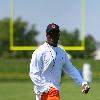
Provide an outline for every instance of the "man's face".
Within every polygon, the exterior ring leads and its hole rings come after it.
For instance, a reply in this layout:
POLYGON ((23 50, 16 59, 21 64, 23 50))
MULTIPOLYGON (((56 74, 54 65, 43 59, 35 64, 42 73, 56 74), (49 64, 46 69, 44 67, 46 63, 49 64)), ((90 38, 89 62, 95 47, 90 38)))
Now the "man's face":
POLYGON ((49 43, 57 45, 60 35, 60 33, 55 31, 54 32, 52 31, 51 33, 46 35, 47 39, 47 40, 49 43))

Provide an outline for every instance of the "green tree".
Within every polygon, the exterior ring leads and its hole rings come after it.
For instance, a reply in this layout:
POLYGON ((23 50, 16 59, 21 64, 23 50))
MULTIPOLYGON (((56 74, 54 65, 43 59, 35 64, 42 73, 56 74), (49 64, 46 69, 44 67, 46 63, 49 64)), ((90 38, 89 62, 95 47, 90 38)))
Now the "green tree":
POLYGON ((79 32, 77 28, 74 32, 69 32, 65 30, 63 30, 59 33, 61 34, 60 37, 60 43, 64 46, 79 46, 80 44, 79 36, 79 32))
POLYGON ((34 24, 30 27, 28 27, 28 23, 26 21, 22 21, 22 20, 23 19, 19 18, 15 20, 14 23, 14 45, 19 45, 17 46, 25 45, 29 46, 29 45, 33 46, 31 45, 37 45, 37 43, 35 39, 35 36, 39 34, 38 33, 36 29, 35 30, 35 25, 34 24))
POLYGON ((0 56, 4 55, 3 54, 7 55, 6 51, 7 53, 9 46, 9 38, 8 40, 9 36, 9 27, 10 29, 9 24, 10 23, 9 18, 5 18, 1 20, 0 21, 0 56))
MULTIPOLYGON (((86 58, 93 57, 93 53, 96 49, 95 39, 90 35, 89 35, 85 37, 85 50, 81 51, 68 51, 68 53, 72 55, 73 58, 86 58)), ((80 34, 78 29, 77 29, 73 32, 67 32, 66 30, 62 30, 61 32, 60 43, 64 46, 81 46, 80 34)))
MULTIPOLYGON (((37 40, 36 42, 35 36, 38 35, 38 31, 36 29, 34 23, 33 25, 29 27, 27 22, 22 20, 21 18, 16 18, 18 19, 14 20, 13 24, 14 28, 14 32, 13 34, 14 42, 13 40, 14 46, 22 46, 22 45, 26 46, 33 45, 37 45, 37 40)), ((9 56, 7 55, 11 56, 20 57, 25 57, 29 56, 31 52, 29 51, 10 51, 9 48, 9 35, 10 31, 9 33, 10 29, 10 19, 8 18, 3 18, 5 19, 1 19, 0 22, 0 56, 5 56, 3 55, 9 56)))
POLYGON ((96 49, 96 42, 94 38, 92 37, 94 36, 89 35, 85 37, 85 51, 83 53, 85 58, 88 58, 93 57, 93 53, 96 49))

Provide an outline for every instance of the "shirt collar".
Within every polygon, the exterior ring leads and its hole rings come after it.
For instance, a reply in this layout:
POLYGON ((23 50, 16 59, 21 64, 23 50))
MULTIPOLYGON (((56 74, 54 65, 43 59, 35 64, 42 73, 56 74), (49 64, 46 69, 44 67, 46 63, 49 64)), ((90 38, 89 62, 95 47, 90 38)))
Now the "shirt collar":
POLYGON ((54 47, 50 45, 46 42, 45 42, 47 46, 53 48, 57 48, 59 46, 55 47, 54 47))

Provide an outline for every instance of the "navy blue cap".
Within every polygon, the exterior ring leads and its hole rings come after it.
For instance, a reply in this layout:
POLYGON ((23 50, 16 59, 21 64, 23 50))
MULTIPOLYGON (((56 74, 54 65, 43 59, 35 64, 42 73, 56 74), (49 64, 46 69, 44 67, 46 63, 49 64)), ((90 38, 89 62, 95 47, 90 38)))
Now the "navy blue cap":
POLYGON ((53 23, 51 25, 50 23, 47 27, 46 32, 47 34, 53 32, 54 31, 58 33, 60 32, 59 27, 57 24, 53 23))

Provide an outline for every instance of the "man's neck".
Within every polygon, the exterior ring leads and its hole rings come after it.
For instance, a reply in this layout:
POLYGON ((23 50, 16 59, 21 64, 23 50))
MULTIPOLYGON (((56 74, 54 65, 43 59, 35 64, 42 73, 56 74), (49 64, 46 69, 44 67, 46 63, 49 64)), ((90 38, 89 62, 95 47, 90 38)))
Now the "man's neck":
POLYGON ((50 46, 57 47, 57 44, 55 43, 51 43, 47 41, 46 41, 50 46))

